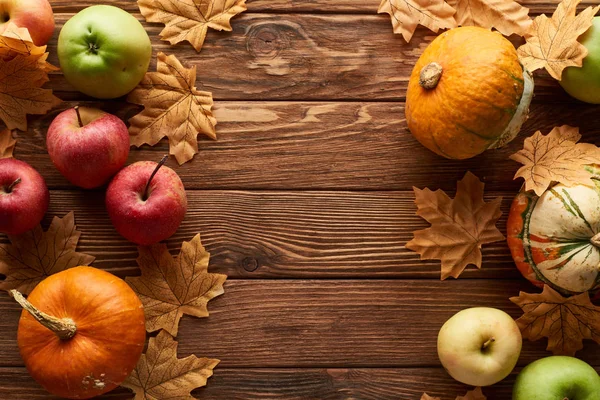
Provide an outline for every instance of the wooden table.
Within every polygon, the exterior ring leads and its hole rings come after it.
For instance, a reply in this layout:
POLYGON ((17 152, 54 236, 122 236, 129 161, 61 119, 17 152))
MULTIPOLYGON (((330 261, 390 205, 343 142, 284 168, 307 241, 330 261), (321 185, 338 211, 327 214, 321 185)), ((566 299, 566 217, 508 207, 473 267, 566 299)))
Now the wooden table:
MULTIPOLYGON (((521 147, 525 136, 563 124, 580 125, 586 141, 597 142, 599 107, 581 104, 569 98, 546 73, 537 73, 534 105, 521 136, 507 147, 463 162, 445 160, 424 149, 407 131, 404 116, 404 99, 409 74, 418 56, 435 35, 420 27, 409 45, 393 33, 388 16, 375 14, 380 0, 248 0, 248 11, 234 20, 232 33, 210 31, 200 55, 188 44, 172 46, 158 39, 162 25, 144 23, 157 53, 175 54, 186 66, 198 65, 198 87, 214 93, 218 141, 200 139, 200 154, 179 168, 172 158, 168 163, 182 176, 191 206, 181 229, 167 242, 172 251, 199 232, 211 255, 211 271, 229 274, 224 295, 209 303, 210 318, 183 317, 179 337, 179 356, 196 355, 222 359, 207 387, 192 392, 201 399, 419 399, 423 391, 451 400, 469 388, 453 381, 441 368, 436 353, 436 335, 443 322, 460 309, 472 306, 498 307, 517 317, 520 310, 507 299, 522 290, 536 291, 516 270, 505 242, 485 246, 482 270, 470 268, 457 280, 440 281, 439 261, 420 261, 417 255, 403 247, 414 231, 428 225, 416 215, 412 186, 455 191, 455 183, 468 169, 486 182, 486 196, 503 196, 501 228, 504 232, 509 205, 521 183, 512 179, 518 165, 507 157, 521 147)), ((52 165, 44 147, 47 126, 61 110, 78 104, 99 106, 126 119, 139 109, 120 101, 96 102, 74 91, 59 72, 54 74, 48 84, 65 103, 45 116, 30 119, 29 132, 20 134, 15 157, 31 163, 44 175, 51 190, 51 206, 43 224, 74 209, 81 236, 80 249, 97 257, 94 265, 123 277, 137 274, 136 247, 117 234, 105 213, 102 190, 82 191, 69 184, 52 165)), ((19 308, 4 292, 0 296, 0 399, 52 399, 28 376, 15 345, 19 308)), ((96 1, 53 0, 58 28, 49 47, 51 63, 57 64, 56 39, 63 23, 80 9, 96 1)), ((169 150, 164 140, 158 145, 132 151, 129 162, 158 159, 169 150)), ((525 342, 519 367, 546 355, 544 342, 525 342)), ((490 399, 510 399, 513 376, 484 391, 490 399)), ((588 343, 578 356, 600 368, 600 346, 588 343)), ((533 14, 553 12, 558 0, 527 0, 533 14)), ((112 2, 143 20, 134 1, 116 0, 112 2)), ((131 398, 126 389, 120 389, 105 398, 131 398)))

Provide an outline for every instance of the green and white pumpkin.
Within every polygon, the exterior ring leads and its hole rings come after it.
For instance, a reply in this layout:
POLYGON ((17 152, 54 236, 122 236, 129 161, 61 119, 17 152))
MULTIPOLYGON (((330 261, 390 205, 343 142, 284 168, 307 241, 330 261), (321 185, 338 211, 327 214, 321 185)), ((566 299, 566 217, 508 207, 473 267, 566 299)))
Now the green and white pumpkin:
POLYGON ((517 195, 511 207, 507 227, 508 243, 515 263, 524 276, 538 286, 547 284, 562 293, 568 295, 589 291, 594 292, 600 290, 600 182, 595 181, 596 187, 577 185, 570 188, 559 183, 547 190, 539 197, 532 192, 522 192, 517 195))

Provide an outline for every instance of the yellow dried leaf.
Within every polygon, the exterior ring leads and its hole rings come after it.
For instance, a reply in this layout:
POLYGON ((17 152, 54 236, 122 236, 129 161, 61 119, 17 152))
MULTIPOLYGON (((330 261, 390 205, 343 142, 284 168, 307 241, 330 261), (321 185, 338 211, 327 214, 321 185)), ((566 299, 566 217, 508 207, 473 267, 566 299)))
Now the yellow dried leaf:
POLYGON ((423 189, 413 188, 416 196, 415 202, 418 207, 417 214, 432 224, 430 228, 416 231, 412 240, 406 244, 406 248, 418 252, 422 259, 441 259, 441 280, 451 277, 457 278, 469 264, 473 264, 480 268, 482 259, 481 246, 488 243, 504 240, 504 237, 495 225, 502 213, 500 209, 501 197, 497 198, 491 202, 487 203, 483 200, 483 193, 484 185, 473 173, 467 172, 463 179, 458 182, 456 195, 454 199, 450 199, 447 194, 440 190, 434 192, 427 188, 423 189))
POLYGON ((521 177, 525 179, 525 190, 532 190, 540 197, 553 182, 559 182, 567 186, 579 184, 594 186, 591 173, 584 166, 592 164, 600 164, 600 149, 593 144, 583 143, 576 143, 581 137, 578 128, 565 125, 553 128, 549 134, 545 136, 539 131, 524 141, 524 148, 509 157, 523 165, 516 173, 514 179, 521 177))
POLYGON ((17 141, 12 137, 12 131, 8 129, 3 129, 5 130, 0 131, 0 159, 5 158, 12 158, 14 149, 17 141))
POLYGON ((401 34, 406 42, 410 41, 418 25, 422 25, 437 33, 441 29, 453 28, 457 26, 456 21, 453 16, 456 10, 449 5, 443 0, 382 0, 377 13, 388 13, 391 17, 394 33, 401 34))
POLYGON ((154 338, 150 338, 146 352, 141 357, 136 367, 122 385, 134 391, 135 395, 134 400, 160 400, 164 399, 195 400, 190 394, 192 390, 206 385, 207 379, 213 374, 213 370, 220 361, 215 359, 199 358, 194 355, 181 359, 177 359, 177 343, 166 331, 162 331, 154 338))
POLYGON ((15 289, 27 295, 40 281, 52 274, 77 266, 89 265, 94 261, 95 257, 82 253, 76 252, 76 248, 81 232, 76 230, 74 213, 70 212, 63 218, 54 217, 48 231, 44 233, 40 225, 30 231, 18 236, 7 236, 12 244, 0 245, 0 274, 6 275, 6 279, 0 283, 0 290, 7 290, 15 289))
POLYGON ((439 397, 435 397, 429 396, 427 393, 423 393, 423 394, 420 400, 441 400, 441 398, 439 397))
POLYGON ((545 285, 542 294, 532 294, 520 292, 519 296, 510 298, 512 302, 518 305, 524 312, 523 316, 516 320, 524 337, 532 341, 538 340, 544 337, 548 338, 547 350, 552 352, 556 355, 563 355, 574 356, 577 351, 583 348, 583 339, 591 339, 600 344, 600 308, 591 303, 588 292, 565 298, 549 286, 545 285))
POLYGON ((149 333, 163 328, 173 336, 177 335, 179 322, 183 314, 204 317, 208 317, 207 302, 224 293, 223 286, 227 275, 208 273, 209 255, 201 244, 200 235, 196 235, 190 242, 183 242, 180 253, 175 259, 171 256, 165 244, 158 244, 146 247, 139 247, 139 256, 137 261, 142 273, 140 277, 127 277, 126 281, 138 295, 144 306, 146 318, 146 328, 149 333))
POLYGON ((209 27, 216 30, 232 31, 230 21, 232 17, 246 10, 246 0, 179 0, 175 2, 170 0, 138 0, 138 5, 142 14, 148 22, 162 23, 166 27, 159 33, 163 40, 169 41, 171 45, 184 41, 190 42, 197 52, 201 50, 209 27))
MULTIPOLYGON (((469 391, 463 396, 457 396, 455 400, 487 400, 486 396, 483 395, 482 390, 480 387, 476 387, 473 391, 469 391)), ((421 398, 420 400, 441 400, 441 398, 439 397, 434 397, 430 396, 426 393, 424 393, 421 398)))
POLYGON ((513 34, 524 36, 528 33, 533 21, 528 15, 529 9, 512 0, 448 0, 448 4, 456 9, 455 18, 459 26, 477 26, 490 29, 494 28, 504 35, 509 36, 513 34))
POLYGON ((0 36, 0 57, 6 61, 13 59, 17 55, 29 55, 40 56, 38 59, 38 67, 45 72, 56 71, 60 69, 47 62, 48 54, 46 51, 46 46, 36 46, 33 42, 27 28, 20 28, 12 22, 9 22, 5 30, 0 36))
POLYGON ((180 165, 192 159, 198 151, 197 135, 201 133, 216 140, 215 126, 216 122, 211 110, 213 103, 212 94, 208 92, 198 91, 195 86, 196 76, 196 66, 188 69, 184 68, 175 56, 167 56, 163 53, 158 53, 157 72, 147 72, 141 83, 127 96, 127 101, 144 106, 144 110, 140 113, 129 119, 130 125, 131 144, 138 147, 144 144, 154 145, 165 137, 169 137, 170 154, 175 156, 180 165))
POLYGON ((563 0, 557 7, 551 18, 543 14, 534 19, 530 32, 525 44, 518 48, 518 55, 523 65, 531 72, 540 68, 545 68, 551 76, 557 80, 561 80, 562 71, 567 67, 572 66, 581 67, 583 60, 589 51, 577 41, 578 37, 587 31, 592 25, 592 21, 600 6, 587 8, 576 16, 576 9, 581 0, 563 0))

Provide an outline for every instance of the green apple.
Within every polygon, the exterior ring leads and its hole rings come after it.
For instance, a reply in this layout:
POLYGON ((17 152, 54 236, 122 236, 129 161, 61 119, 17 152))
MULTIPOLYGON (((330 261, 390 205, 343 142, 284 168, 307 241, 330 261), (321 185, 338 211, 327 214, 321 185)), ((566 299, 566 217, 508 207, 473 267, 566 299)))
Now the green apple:
POLYGON ((463 310, 451 317, 442 327, 439 332, 437 346, 439 359, 444 367, 451 376, 458 381, 473 386, 486 386, 494 384, 508 376, 515 366, 520 355, 522 344, 522 337, 518 326, 511 316, 500 310, 486 307, 477 307, 463 310))
POLYGON ((584 58, 582 67, 569 67, 563 70, 560 83, 567 93, 579 100, 589 103, 596 104, 600 104, 600 17, 595 17, 591 28, 587 31, 579 38, 579 42, 588 49, 588 55, 584 58))
POLYGON ((573 357, 561 356, 551 356, 536 361, 525 367, 517 377, 513 390, 512 399, 517 400, 600 400, 600 377, 592 367, 583 361, 573 357))
POLYGON ((85 94, 98 98, 107 99, 123 96, 132 90, 142 79, 148 68, 152 52, 150 39, 140 22, 127 12, 117 7, 105 5, 96 5, 84 9, 67 21, 61 30, 58 41, 58 55, 61 68, 67 81, 77 89, 85 94))

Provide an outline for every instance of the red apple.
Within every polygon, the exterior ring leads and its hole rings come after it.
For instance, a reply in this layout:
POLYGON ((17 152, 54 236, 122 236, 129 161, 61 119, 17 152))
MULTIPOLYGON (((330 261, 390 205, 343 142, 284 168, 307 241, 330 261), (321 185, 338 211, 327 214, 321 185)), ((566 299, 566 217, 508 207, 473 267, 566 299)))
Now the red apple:
POLYGON ((62 112, 52 121, 47 133, 47 147, 51 160, 60 172, 72 183, 86 189, 94 188, 104 184, 123 167, 129 155, 130 143, 128 129, 122 120, 115 116, 94 108, 76 107, 62 112))
POLYGON ((43 178, 35 169, 25 162, 10 158, 0 160, 0 232, 12 235, 18 235, 27 232, 40 223, 49 206, 49 191, 43 178))
POLYGON ((10 20, 19 27, 27 28, 34 43, 39 46, 45 45, 49 41, 53 34, 55 25, 53 12, 48 0, 0 0, 0 34, 4 32, 10 20))
POLYGON ((175 233, 183 219, 187 210, 187 199, 184 186, 180 178, 175 171, 163 165, 167 158, 166 155, 159 163, 147 161, 137 162, 121 170, 114 178, 109 185, 106 196, 106 204, 108 213, 113 224, 118 232, 127 239, 139 245, 150 245, 170 237, 175 233))

